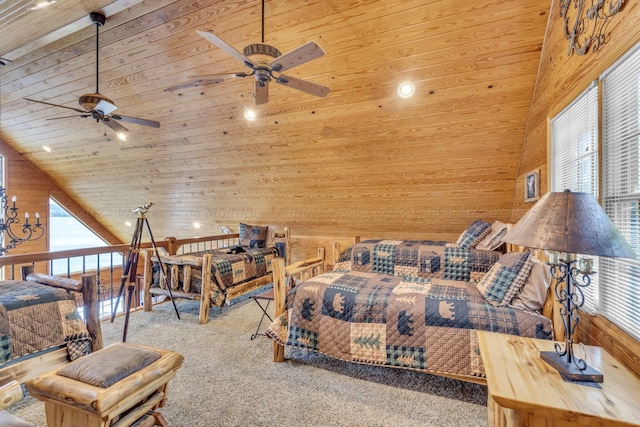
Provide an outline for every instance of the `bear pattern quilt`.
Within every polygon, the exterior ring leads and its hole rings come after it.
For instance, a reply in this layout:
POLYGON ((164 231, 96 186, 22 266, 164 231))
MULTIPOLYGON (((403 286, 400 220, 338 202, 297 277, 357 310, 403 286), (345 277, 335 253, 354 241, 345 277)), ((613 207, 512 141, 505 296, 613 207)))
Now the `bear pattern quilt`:
POLYGON ((333 271, 315 277, 294 288, 287 296, 287 312, 276 318, 267 331, 267 335, 284 345, 310 349, 340 359, 368 364, 382 365, 477 378, 485 376, 479 351, 476 330, 483 330, 544 339, 552 338, 552 322, 542 315, 507 307, 495 307, 486 302, 474 285, 468 282, 394 275, 361 271, 333 271))
POLYGON ((486 274, 502 254, 497 251, 492 251, 461 248, 454 244, 441 241, 419 240, 387 240, 377 239, 362 241, 348 248, 341 254, 338 263, 334 266, 334 270, 345 271, 353 270, 357 271, 406 276, 417 278, 434 278, 448 280, 477 282, 486 274))

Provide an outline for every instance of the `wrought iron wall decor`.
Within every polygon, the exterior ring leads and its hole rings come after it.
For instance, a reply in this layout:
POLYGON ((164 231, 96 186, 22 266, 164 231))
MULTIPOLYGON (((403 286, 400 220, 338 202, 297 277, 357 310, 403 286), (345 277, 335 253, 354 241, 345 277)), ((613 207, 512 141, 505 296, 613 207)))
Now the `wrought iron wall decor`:
POLYGON ((11 205, 9 205, 5 188, 0 185, 0 202, 2 206, 3 216, 0 217, 0 256, 4 255, 7 251, 16 247, 17 245, 30 240, 36 240, 42 237, 45 231, 40 222, 39 214, 36 212, 36 220, 35 224, 29 222, 29 214, 25 212, 25 218, 23 223, 18 217, 18 209, 16 205, 17 198, 13 195, 11 205))
POLYGON ((626 0, 590 0, 591 6, 586 5, 587 0, 560 0, 560 16, 563 20, 564 26, 563 26, 565 37, 569 42, 568 51, 568 57, 574 52, 580 56, 586 54, 590 49, 595 53, 606 41, 605 31, 608 20, 621 10, 626 0))

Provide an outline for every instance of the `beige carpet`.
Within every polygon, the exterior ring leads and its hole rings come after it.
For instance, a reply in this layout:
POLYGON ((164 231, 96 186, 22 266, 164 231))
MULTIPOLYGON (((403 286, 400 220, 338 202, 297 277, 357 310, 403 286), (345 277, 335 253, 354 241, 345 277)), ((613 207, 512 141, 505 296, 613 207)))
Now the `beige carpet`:
MULTIPOLYGON (((287 351, 287 356, 293 358, 284 363, 272 363, 272 341, 266 337, 249 338, 254 331, 261 312, 251 299, 223 309, 212 309, 209 324, 199 326, 197 317, 198 303, 178 300, 182 320, 178 320, 170 303, 162 304, 151 313, 140 312, 132 313, 127 341, 175 350, 183 354, 185 358, 183 366, 169 384, 168 403, 161 411, 171 426, 183 427, 246 426, 487 426, 486 387, 411 371, 346 363, 305 351, 287 351)), ((17 415, 42 427, 46 426, 43 404, 28 396, 10 410, 17 415)), ((113 324, 108 322, 102 324, 106 345, 121 341, 124 319, 119 317, 113 324)))

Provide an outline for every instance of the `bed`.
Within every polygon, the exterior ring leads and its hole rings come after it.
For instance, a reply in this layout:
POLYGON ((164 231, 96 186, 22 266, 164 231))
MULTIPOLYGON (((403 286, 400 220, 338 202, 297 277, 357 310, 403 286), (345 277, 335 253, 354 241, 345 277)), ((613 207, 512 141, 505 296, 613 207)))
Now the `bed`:
POLYGON ((81 281, 50 276, 33 272, 33 266, 22 267, 22 280, 10 280, 0 281, 0 340, 2 344, 0 351, 0 410, 8 407, 17 402, 22 396, 20 384, 89 353, 102 348, 102 337, 98 315, 97 287, 94 276, 84 276, 81 281), (82 309, 84 321, 76 307, 76 293, 82 294, 82 309))
POLYGON ((248 292, 272 282, 272 260, 277 257, 286 257, 288 253, 289 237, 289 229, 285 227, 283 232, 277 232, 273 226, 260 226, 241 224, 237 244, 224 247, 177 255, 161 254, 159 261, 152 251, 144 252, 144 311, 152 311, 152 296, 169 296, 200 301, 199 322, 203 324, 208 322, 209 308, 213 305, 222 306, 230 300, 248 292), (163 270, 168 277, 162 275, 163 270))
MULTIPOLYGON (((485 374, 478 348, 477 329, 544 339, 553 339, 553 298, 549 298, 551 279, 545 264, 532 258, 529 252, 492 253, 472 248, 461 248, 455 243, 424 241, 368 240, 353 245, 342 253, 333 270, 308 279, 290 290, 284 304, 285 289, 280 284, 276 290, 276 317, 265 333, 274 340, 274 360, 283 360, 285 346, 307 349, 352 362, 410 369, 485 384, 485 374), (530 295, 524 295, 525 285, 536 287, 527 289, 527 294, 535 294, 537 309, 532 308, 530 295)), ((288 271, 275 260, 273 269, 283 276, 274 278, 274 283, 285 282, 288 271)))

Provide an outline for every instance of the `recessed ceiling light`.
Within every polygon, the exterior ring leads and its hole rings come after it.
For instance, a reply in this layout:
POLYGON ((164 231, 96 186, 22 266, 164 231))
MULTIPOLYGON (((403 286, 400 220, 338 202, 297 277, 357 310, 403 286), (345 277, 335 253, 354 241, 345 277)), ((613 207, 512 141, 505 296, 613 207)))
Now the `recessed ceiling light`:
POLYGON ((200 223, 196 222, 194 222, 193 225, 194 228, 199 229, 200 229, 201 225, 200 227, 200 223))
POLYGON ((48 1, 42 1, 37 4, 33 7, 30 8, 30 10, 37 10, 45 8, 57 2, 55 1, 57 0, 50 0, 48 1))
POLYGON ((244 115, 246 119, 251 121, 255 120, 257 116, 254 110, 250 109, 245 109, 244 114, 244 115))
POLYGON ((47 152, 51 153, 51 151, 52 151, 50 147, 46 145, 42 145, 43 150, 47 152))
POLYGON ((132 227, 130 226, 132 225, 130 221, 125 221, 125 225, 128 227, 132 227))
POLYGON ((117 135, 120 140, 125 141, 127 140, 126 134, 122 132, 118 132, 117 135))
POLYGON ((415 92, 415 86, 413 83, 409 82, 402 82, 398 87, 397 92, 400 97, 407 98, 411 97, 415 92))

